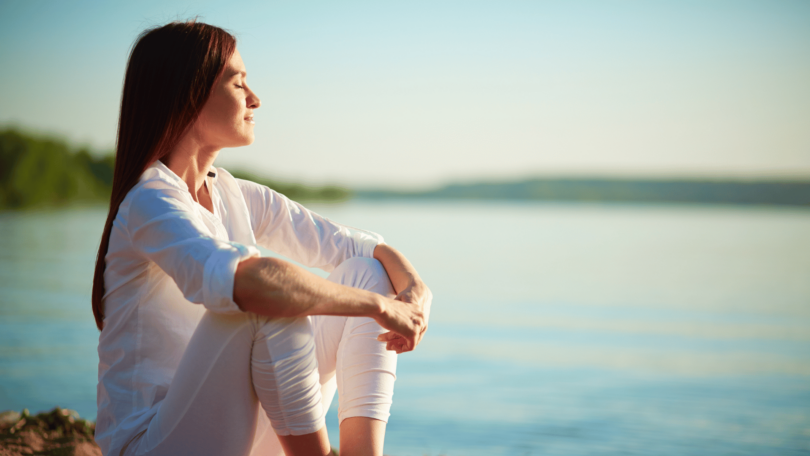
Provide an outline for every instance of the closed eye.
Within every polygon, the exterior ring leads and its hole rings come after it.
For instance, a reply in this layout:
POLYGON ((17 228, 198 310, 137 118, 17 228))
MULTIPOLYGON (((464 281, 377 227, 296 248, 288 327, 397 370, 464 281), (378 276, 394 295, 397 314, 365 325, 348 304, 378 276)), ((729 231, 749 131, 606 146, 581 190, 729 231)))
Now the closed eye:
POLYGON ((236 87, 240 89, 244 89, 244 86, 240 86, 242 85, 235 84, 236 87))

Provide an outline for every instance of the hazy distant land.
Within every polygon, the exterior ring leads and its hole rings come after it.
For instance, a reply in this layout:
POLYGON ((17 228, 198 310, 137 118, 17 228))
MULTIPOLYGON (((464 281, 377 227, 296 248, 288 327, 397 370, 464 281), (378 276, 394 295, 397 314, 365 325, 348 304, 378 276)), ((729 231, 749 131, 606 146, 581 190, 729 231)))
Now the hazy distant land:
MULTIPOLYGON (((596 178, 535 178, 521 181, 453 184, 427 191, 351 190, 334 186, 314 187, 298 184, 281 182, 244 171, 232 170, 233 175, 264 184, 296 200, 332 202, 343 201, 353 197, 365 199, 438 199, 513 200, 604 202, 684 203, 810 206, 810 178, 802 180, 626 179, 596 178)), ((73 147, 63 140, 30 134, 13 129, 0 130, 0 210, 55 207, 77 204, 99 204, 108 199, 112 182, 114 161, 112 154, 96 154, 86 149, 73 147)))
POLYGON ((453 184, 429 191, 403 192, 376 190, 354 191, 355 196, 366 199, 388 199, 392 198, 425 199, 524 200, 551 201, 671 203, 740 204, 810 206, 810 180, 725 180, 673 179, 663 180, 641 179, 581 178, 534 178, 515 182, 500 182, 453 184))

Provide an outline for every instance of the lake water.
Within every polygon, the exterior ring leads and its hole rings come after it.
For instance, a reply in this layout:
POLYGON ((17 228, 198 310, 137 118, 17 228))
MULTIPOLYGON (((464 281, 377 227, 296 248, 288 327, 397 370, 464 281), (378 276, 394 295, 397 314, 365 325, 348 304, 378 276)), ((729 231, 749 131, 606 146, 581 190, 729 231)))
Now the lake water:
MULTIPOLYGON (((340 222, 378 232, 410 258, 435 293, 429 333, 417 351, 400 357, 394 403, 386 440, 387 455, 810 455, 810 209, 698 206, 581 205, 487 202, 353 202, 312 208, 340 222)), ((94 256, 105 214, 97 208, 65 211, 0 214, 0 409, 48 410, 57 404, 94 419, 97 337, 89 302, 94 256)), ((327 421, 337 445, 336 420, 333 411, 327 421)))

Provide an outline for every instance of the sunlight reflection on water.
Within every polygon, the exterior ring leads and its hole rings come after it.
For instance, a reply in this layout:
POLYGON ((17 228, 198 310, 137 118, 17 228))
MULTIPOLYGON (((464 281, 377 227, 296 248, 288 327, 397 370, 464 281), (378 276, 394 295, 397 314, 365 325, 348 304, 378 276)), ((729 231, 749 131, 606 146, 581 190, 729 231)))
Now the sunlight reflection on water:
MULTIPOLYGON (((312 208, 337 221, 379 232, 411 259, 435 294, 430 332, 417 352, 400 357, 396 395, 386 442, 386 453, 397 455, 554 454, 805 454, 810 450, 810 251, 810 211, 799 209, 719 207, 428 202, 373 203, 360 201, 312 208)), ((96 334, 89 303, 92 268, 104 213, 94 208, 68 211, 0 213, 0 409, 48 409, 58 404, 95 417, 96 334)), ((335 416, 328 420, 333 441, 337 443, 335 416)))

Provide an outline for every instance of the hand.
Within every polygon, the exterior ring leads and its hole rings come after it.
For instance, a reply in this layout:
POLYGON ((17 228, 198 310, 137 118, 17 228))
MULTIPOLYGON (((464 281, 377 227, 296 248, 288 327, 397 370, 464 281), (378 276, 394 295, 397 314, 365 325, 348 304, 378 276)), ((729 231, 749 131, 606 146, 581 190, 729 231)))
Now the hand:
POLYGON ((414 316, 419 316, 421 321, 414 321, 413 329, 402 331, 383 325, 391 331, 380 335, 377 339, 382 342, 386 342, 386 349, 395 351, 399 354, 404 352, 411 351, 419 344, 427 329, 432 299, 432 292, 421 282, 407 287, 394 298, 393 307, 406 318, 405 314, 412 312, 414 316))

